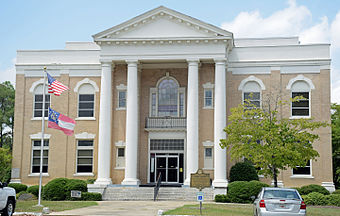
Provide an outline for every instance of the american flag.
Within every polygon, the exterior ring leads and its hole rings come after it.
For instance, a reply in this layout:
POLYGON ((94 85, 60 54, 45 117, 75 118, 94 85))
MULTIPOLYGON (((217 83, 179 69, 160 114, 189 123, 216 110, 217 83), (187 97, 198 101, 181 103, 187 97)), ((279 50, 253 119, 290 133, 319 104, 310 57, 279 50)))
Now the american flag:
POLYGON ((48 72, 47 74, 49 87, 48 88, 48 93, 52 93, 57 96, 61 96, 59 95, 64 91, 69 89, 69 88, 60 82, 55 79, 50 75, 49 74, 48 72))

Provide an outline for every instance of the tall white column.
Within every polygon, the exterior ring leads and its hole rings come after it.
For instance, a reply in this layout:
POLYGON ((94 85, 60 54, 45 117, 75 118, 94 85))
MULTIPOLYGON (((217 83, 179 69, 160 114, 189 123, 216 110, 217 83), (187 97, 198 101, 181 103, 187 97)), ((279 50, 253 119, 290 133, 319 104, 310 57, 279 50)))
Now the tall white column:
POLYGON ((220 59, 215 59, 215 86, 214 123, 214 177, 213 184, 214 188, 226 188, 228 184, 226 177, 226 149, 222 149, 219 144, 221 139, 225 139, 226 135, 223 130, 226 126, 226 61, 225 57, 220 59))
POLYGON ((199 59, 188 59, 188 78, 187 113, 187 137, 186 160, 187 164, 186 173, 186 179, 184 183, 186 185, 190 185, 190 174, 196 172, 198 168, 198 158, 199 154, 198 150, 199 136, 199 118, 198 87, 198 67, 199 59))
POLYGON ((138 106, 139 108, 138 99, 138 70, 137 66, 138 62, 136 59, 127 61, 127 96, 126 119, 126 150, 125 173, 125 177, 122 183, 124 185, 138 185, 141 183, 137 177, 138 157, 138 140, 139 142, 138 135, 139 127, 138 106))
POLYGON ((110 177, 111 153, 111 123, 112 101, 112 61, 108 62, 102 62, 101 84, 100 99, 99 125, 99 135, 98 140, 99 138, 98 149, 98 176, 95 184, 104 185, 113 184, 110 177))

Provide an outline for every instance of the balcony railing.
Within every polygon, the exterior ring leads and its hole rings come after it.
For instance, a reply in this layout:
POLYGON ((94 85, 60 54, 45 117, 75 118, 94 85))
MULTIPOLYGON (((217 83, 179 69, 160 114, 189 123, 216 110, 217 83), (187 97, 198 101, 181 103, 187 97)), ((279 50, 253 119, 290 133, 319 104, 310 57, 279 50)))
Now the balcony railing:
POLYGON ((154 129, 162 128, 185 129, 186 127, 186 118, 184 117, 146 117, 145 126, 145 128, 151 129, 155 128, 154 129))

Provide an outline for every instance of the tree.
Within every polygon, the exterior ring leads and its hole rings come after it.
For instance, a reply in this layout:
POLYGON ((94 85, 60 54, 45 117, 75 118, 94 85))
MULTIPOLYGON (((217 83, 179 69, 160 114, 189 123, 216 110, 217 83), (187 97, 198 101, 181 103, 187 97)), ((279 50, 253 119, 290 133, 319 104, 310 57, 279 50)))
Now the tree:
MULTIPOLYGON (((267 177, 273 178, 275 187, 277 187, 277 178, 279 171, 298 166, 304 167, 309 159, 314 159, 319 156, 318 152, 312 146, 313 142, 320 137, 316 134, 312 133, 315 129, 328 126, 327 122, 318 122, 311 119, 299 118, 301 119, 293 119, 281 118, 278 111, 282 106, 286 106, 291 101, 282 101, 279 96, 268 96, 263 102, 262 109, 252 105, 250 101, 231 109, 231 114, 229 117, 230 124, 224 130, 227 134, 227 138, 221 140, 220 144, 222 148, 227 148, 230 152, 232 159, 238 159, 244 157, 251 161, 255 167, 260 168, 259 173, 267 177)), ((302 97, 295 97, 292 101, 298 103, 302 97)))
POLYGON ((340 105, 338 104, 332 104, 331 108, 332 108, 331 122, 332 124, 332 144, 333 162, 333 174, 335 186, 338 188, 340 185, 340 105))
POLYGON ((9 150, 9 149, 4 148, 0 148, 0 181, 3 182, 7 182, 10 180, 11 170, 11 158, 12 160, 11 154, 9 150))
POLYGON ((0 147, 3 147, 4 145, 5 144, 11 148, 12 148, 13 129, 14 125, 14 111, 15 91, 13 85, 8 81, 6 81, 0 84, 0 147))

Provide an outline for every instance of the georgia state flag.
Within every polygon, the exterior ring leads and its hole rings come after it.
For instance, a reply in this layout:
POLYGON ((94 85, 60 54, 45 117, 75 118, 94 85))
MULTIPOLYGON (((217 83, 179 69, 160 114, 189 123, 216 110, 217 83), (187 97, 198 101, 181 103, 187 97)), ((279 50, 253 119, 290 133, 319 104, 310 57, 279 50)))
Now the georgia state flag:
POLYGON ((63 115, 56 111, 50 108, 49 107, 48 124, 48 128, 52 128, 60 130, 64 132, 65 134, 70 136, 73 135, 74 132, 75 122, 76 124, 75 120, 72 119, 64 115, 63 115))

